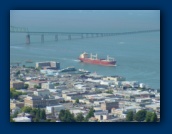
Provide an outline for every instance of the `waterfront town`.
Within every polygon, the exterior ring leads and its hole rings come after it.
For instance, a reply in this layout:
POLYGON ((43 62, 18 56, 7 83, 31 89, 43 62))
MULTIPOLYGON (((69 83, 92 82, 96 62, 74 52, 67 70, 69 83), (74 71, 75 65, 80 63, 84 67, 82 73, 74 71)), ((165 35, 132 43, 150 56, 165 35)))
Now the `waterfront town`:
POLYGON ((60 63, 55 61, 47 61, 43 62, 36 62, 35 67, 18 66, 10 65, 10 122, 160 122, 160 90, 154 89, 148 87, 143 83, 135 81, 129 81, 123 76, 113 75, 115 76, 103 76, 95 72, 91 72, 88 70, 81 69, 77 69, 74 67, 60 68, 60 63))

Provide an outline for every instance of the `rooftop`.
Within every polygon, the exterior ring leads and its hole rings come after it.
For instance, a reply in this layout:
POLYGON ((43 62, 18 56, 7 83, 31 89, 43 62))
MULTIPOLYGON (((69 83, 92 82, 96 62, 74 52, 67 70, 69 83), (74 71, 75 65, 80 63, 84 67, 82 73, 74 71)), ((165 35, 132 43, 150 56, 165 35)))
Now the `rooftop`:
POLYGON ((44 61, 40 62, 35 62, 38 63, 50 63, 51 62, 58 63, 60 62, 52 61, 44 61))

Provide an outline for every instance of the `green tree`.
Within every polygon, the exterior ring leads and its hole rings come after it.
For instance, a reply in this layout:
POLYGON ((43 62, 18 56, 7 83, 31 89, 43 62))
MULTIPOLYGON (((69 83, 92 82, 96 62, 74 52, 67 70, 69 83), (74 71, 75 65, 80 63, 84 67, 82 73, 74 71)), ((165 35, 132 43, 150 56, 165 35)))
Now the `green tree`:
POLYGON ((113 94, 113 90, 109 90, 107 91, 106 92, 106 93, 113 94))
POLYGON ((151 118, 153 114, 152 112, 147 112, 146 115, 146 119, 145 120, 146 122, 150 122, 151 120, 151 118))
POLYGON ((36 118, 39 119, 40 119, 40 113, 41 111, 39 107, 36 112, 36 118))
POLYGON ((77 98, 75 101, 75 103, 79 103, 79 99, 77 98))
POLYGON ((74 114, 71 114, 69 110, 66 110, 65 116, 65 120, 63 121, 68 122, 75 122, 74 114))
POLYGON ((32 109, 31 107, 25 106, 23 107, 22 107, 21 111, 25 113, 31 113, 32 109))
POLYGON ((11 117, 16 118, 19 112, 17 110, 13 115, 13 116, 11 117))
POLYGON ((64 120, 65 112, 65 110, 61 110, 59 114, 59 118, 62 122, 64 120))
POLYGON ((134 117, 133 111, 129 111, 131 112, 128 112, 126 117, 126 121, 133 121, 133 117, 134 117))
POLYGON ((157 122, 158 118, 157 120, 157 116, 155 112, 152 114, 152 116, 150 122, 157 122))
POLYGON ((46 113, 44 109, 40 111, 40 118, 44 120, 46 120, 46 113))
POLYGON ((59 83, 55 83, 54 86, 59 86, 59 83))
POLYGON ((10 98, 13 99, 18 99, 18 93, 16 92, 10 92, 10 98))
POLYGON ((24 89, 28 89, 29 85, 28 84, 24 84, 24 89))
POLYGON ((22 107, 21 111, 26 113, 30 113, 33 117, 33 121, 35 122, 39 122, 41 120, 46 120, 46 113, 44 109, 41 110, 40 108, 32 108, 27 106, 23 106, 25 107, 22 107))
POLYGON ((70 111, 68 110, 61 110, 59 116, 60 121, 65 122, 75 122, 74 114, 70 113, 70 111))
POLYGON ((146 116, 146 110, 141 110, 139 111, 135 114, 134 119, 137 121, 144 121, 146 116))
POLYGON ((46 122, 56 122, 56 120, 50 119, 46 119, 45 123, 46 122))
POLYGON ((34 108, 30 111, 30 114, 34 117, 36 117, 37 110, 38 109, 34 108))
POLYGON ((87 120, 88 122, 89 118, 94 117, 94 111, 93 107, 91 107, 85 119, 86 122, 87 120))
POLYGON ((95 91, 97 93, 102 93, 102 91, 101 90, 96 88, 95 91))
POLYGON ((49 122, 55 122, 57 121, 53 119, 49 122))
POLYGON ((15 75, 18 76, 20 74, 20 70, 16 72, 15 75))
POLYGON ((51 122, 51 119, 46 119, 46 122, 51 122))
POLYGON ((34 118, 33 121, 35 122, 39 122, 39 118, 34 118))
POLYGON ((11 115, 10 118, 10 122, 15 122, 12 117, 11 115))
POLYGON ((42 69, 39 67, 37 68, 35 68, 35 70, 40 71, 42 69))
POLYGON ((41 86, 35 85, 34 84, 34 88, 39 89, 41 89, 41 86))
POLYGON ((22 95, 22 92, 17 92, 16 89, 12 88, 10 88, 10 98, 13 99, 18 99, 19 96, 22 95))
POLYGON ((27 72, 25 73, 29 73, 30 72, 29 69, 24 70, 27 72))
POLYGON ((37 89, 37 85, 33 85, 35 86, 33 87, 37 89))
POLYGON ((76 122, 83 122, 84 121, 84 117, 82 113, 79 113, 76 117, 76 122))
POLYGON ((24 81, 24 79, 22 78, 20 78, 20 81, 24 81))
POLYGON ((10 88, 10 92, 12 92, 16 90, 15 88, 10 88))

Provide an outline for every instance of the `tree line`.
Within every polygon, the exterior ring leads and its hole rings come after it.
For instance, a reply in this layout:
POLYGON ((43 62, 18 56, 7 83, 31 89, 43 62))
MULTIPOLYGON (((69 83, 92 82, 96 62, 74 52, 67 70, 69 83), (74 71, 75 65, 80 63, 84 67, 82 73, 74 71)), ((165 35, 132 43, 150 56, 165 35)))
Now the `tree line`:
POLYGON ((15 88, 10 88, 10 98, 13 99, 18 99, 20 95, 26 95, 26 93, 18 92, 17 92, 15 88))
POLYGON ((24 106, 21 110, 22 112, 31 114, 32 118, 33 123, 34 122, 38 122, 42 120, 46 120, 46 113, 44 109, 37 108, 33 108, 25 106, 25 108, 24 106))
POLYGON ((90 109, 87 115, 86 116, 85 118, 82 113, 77 114, 76 118, 73 113, 72 113, 68 110, 61 110, 59 114, 59 120, 63 122, 88 122, 89 120, 89 118, 94 117, 94 111, 93 107, 91 108, 90 109))
POLYGON ((22 107, 20 112, 16 111, 11 117, 10 115, 10 122, 14 122, 15 121, 11 118, 16 118, 18 114, 22 112, 31 114, 32 120, 34 122, 38 122, 47 120, 46 119, 46 113, 44 109, 37 108, 33 108, 26 106, 24 107, 22 107))
POLYGON ((151 122, 157 122, 158 120, 157 116, 155 112, 150 112, 145 110, 142 110, 138 111, 135 115, 133 111, 128 112, 126 117, 126 121, 137 121, 142 122, 140 121, 151 122))

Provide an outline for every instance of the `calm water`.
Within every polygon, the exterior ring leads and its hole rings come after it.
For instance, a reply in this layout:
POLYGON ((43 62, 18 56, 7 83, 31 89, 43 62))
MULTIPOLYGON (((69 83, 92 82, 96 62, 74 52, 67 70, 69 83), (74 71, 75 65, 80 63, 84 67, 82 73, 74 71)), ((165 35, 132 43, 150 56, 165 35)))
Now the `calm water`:
POLYGON ((53 60, 61 62, 61 68, 71 66, 78 68, 82 68, 100 74, 109 76, 114 75, 120 75, 126 77, 127 80, 132 80, 142 82, 153 88, 160 89, 160 32, 155 32, 153 33, 146 33, 129 35, 125 35, 99 38, 82 39, 77 39, 69 41, 64 38, 68 37, 63 37, 57 42, 53 42, 54 38, 53 36, 45 36, 46 43, 40 44, 40 36, 31 36, 31 44, 26 46, 25 41, 25 34, 10 34, 10 62, 21 62, 27 66, 35 66, 35 63, 25 63, 26 60, 31 60, 35 62, 40 61, 44 61, 53 60), (99 58, 106 58, 107 55, 109 55, 117 60, 117 67, 110 67, 80 63, 77 59, 80 54, 85 51, 88 53, 98 54, 99 58))

